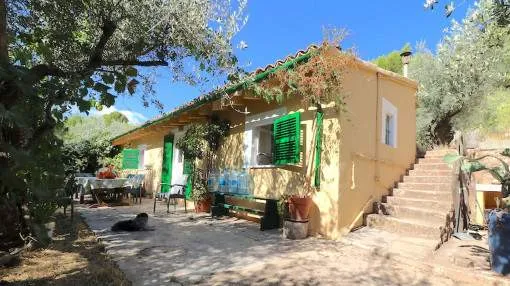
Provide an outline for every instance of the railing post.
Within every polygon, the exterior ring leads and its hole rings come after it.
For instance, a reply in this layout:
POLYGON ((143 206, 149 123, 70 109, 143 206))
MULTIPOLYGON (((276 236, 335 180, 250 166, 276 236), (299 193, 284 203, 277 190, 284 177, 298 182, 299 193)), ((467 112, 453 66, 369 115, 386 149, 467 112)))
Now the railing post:
MULTIPOLYGON (((462 159, 455 163, 454 168, 457 179, 452 189, 452 195, 454 207, 455 221, 455 233, 467 231, 470 219, 469 214, 469 200, 471 183, 470 178, 470 174, 467 174, 462 171, 462 159)), ((464 142, 464 137, 461 131, 455 131, 454 142, 456 150, 460 156, 466 156, 466 150, 464 142)))

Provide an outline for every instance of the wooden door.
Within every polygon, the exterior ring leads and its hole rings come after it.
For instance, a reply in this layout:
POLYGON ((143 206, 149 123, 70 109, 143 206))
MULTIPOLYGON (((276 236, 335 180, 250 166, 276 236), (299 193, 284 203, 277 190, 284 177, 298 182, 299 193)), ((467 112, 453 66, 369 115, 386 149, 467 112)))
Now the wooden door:
POLYGON ((173 155, 174 139, 173 135, 167 135, 164 139, 163 153, 163 157, 161 181, 162 185, 161 184, 161 193, 169 192, 170 186, 172 179, 172 171, 173 155))

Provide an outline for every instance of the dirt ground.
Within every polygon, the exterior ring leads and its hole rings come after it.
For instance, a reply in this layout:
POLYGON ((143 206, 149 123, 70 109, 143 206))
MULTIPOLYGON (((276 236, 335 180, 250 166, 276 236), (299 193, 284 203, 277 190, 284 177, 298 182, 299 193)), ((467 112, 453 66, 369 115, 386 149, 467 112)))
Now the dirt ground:
POLYGON ((24 253, 18 266, 0 269, 0 285, 119 285, 131 285, 117 265, 106 255, 104 246, 97 242, 95 235, 87 226, 79 215, 75 215, 73 221, 59 212, 55 218, 54 240, 49 248, 24 253))
MULTIPOLYGON (((184 213, 182 208, 168 214, 164 205, 159 206, 156 213, 152 213, 152 202, 146 199, 144 204, 127 207, 101 208, 93 209, 78 205, 74 222, 60 214, 56 216, 56 225, 53 244, 48 249, 27 253, 17 267, 0 270, 0 285, 211 285, 414 285, 418 286, 449 285, 510 285, 510 279, 497 277, 487 271, 485 258, 487 254, 477 252, 480 261, 475 265, 465 257, 452 255, 460 249, 467 249, 465 243, 459 242, 443 246, 442 250, 432 255, 411 250, 408 245, 392 244, 394 237, 389 234, 366 228, 350 234, 340 241, 332 241, 314 237, 298 241, 282 239, 280 230, 260 231, 256 223, 234 218, 212 219, 206 215, 199 215, 192 212, 184 213), (109 228, 116 220, 131 218, 139 212, 149 212, 149 224, 155 231, 127 233, 112 233, 109 228), (458 262, 464 263, 463 267, 457 267, 458 262)), ((481 250, 472 242, 466 242, 476 250, 481 250)))

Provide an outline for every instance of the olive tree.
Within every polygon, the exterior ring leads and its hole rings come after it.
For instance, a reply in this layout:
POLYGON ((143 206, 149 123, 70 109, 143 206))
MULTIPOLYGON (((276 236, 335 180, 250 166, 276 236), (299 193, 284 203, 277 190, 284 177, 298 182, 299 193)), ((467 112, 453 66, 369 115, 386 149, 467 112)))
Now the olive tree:
POLYGON ((453 137, 453 129, 458 120, 480 106, 490 93, 502 85, 508 74, 508 68, 500 65, 505 61, 501 46, 505 43, 500 36, 510 33, 509 28, 497 25, 492 19, 492 1, 482 1, 478 7, 470 12, 462 22, 453 21, 451 27, 438 46, 436 54, 423 49, 419 50, 410 65, 410 76, 419 82, 417 119, 418 138, 419 144, 425 147, 436 144, 448 144, 453 137))
MULTIPOLYGON (((236 71, 236 59, 233 53, 232 40, 248 19, 244 13, 247 4, 246 0, 234 2, 227 0, 66 0, 0 0, 0 199, 17 204, 19 210, 31 199, 50 196, 51 190, 57 188, 62 182, 59 149, 62 143, 54 134, 55 127, 61 125, 67 110, 76 105, 80 111, 87 112, 94 107, 113 105, 117 96, 138 94, 146 105, 153 104, 161 108, 161 104, 151 92, 152 79, 146 69, 158 67, 165 67, 173 80, 184 81, 195 84, 209 75, 228 74, 236 71)), ((2 226, 8 229, 11 222, 0 219, 0 233, 7 233, 2 226)))

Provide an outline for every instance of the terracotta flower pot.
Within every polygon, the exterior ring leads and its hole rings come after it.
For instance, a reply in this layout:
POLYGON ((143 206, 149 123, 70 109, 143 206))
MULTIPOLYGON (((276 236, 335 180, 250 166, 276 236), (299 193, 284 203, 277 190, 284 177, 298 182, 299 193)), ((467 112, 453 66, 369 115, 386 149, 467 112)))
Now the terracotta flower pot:
POLYGON ((210 212, 211 204, 212 203, 210 198, 208 199, 203 200, 196 202, 195 203, 195 210, 197 213, 201 212, 205 212, 206 213, 210 212))
POLYGON ((301 197, 293 196, 289 198, 288 199, 289 211, 290 219, 296 221, 307 221, 309 217, 309 212, 312 201, 311 197, 301 197))

